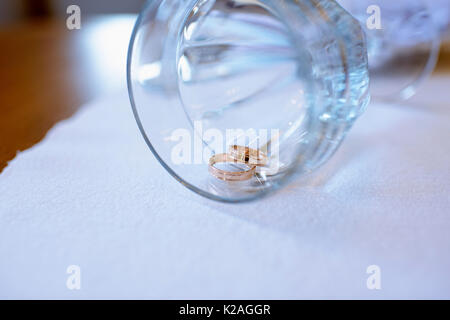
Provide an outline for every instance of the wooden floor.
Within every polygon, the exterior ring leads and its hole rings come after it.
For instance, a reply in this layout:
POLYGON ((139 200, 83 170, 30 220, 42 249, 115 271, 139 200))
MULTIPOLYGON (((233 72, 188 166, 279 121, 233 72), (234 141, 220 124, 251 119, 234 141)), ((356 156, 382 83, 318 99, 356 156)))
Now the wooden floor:
MULTIPOLYGON (((65 27, 65 21, 53 20, 32 22, 0 28, 0 173, 6 166, 8 161, 14 158, 18 151, 26 150, 41 140, 56 123, 73 115, 82 104, 95 96, 106 92, 119 82, 118 78, 125 80, 124 70, 111 68, 105 73, 101 66, 92 59, 92 53, 82 45, 92 34, 93 28, 107 22, 109 24, 123 20, 123 16, 110 16, 91 19, 83 22, 82 29, 70 31, 65 27)), ((446 45, 442 51, 438 67, 436 72, 450 72, 450 45, 446 45)), ((128 32, 115 34, 112 40, 117 44, 121 36, 120 43, 126 43, 129 37, 128 32)), ((118 60, 117 64, 124 65, 125 61, 118 60)), ((129 18, 127 28, 133 25, 129 18)))

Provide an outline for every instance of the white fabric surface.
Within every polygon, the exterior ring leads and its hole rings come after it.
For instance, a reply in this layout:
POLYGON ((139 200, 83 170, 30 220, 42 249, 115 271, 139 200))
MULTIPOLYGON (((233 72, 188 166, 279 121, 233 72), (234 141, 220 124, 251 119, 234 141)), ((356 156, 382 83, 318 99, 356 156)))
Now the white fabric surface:
POLYGON ((141 137, 132 115, 126 93, 122 92, 90 103, 72 118, 56 125, 42 142, 17 156, 0 175, 0 298, 317 298, 450 298, 450 110, 448 103, 450 79, 440 79, 435 83, 429 83, 420 96, 406 106, 371 105, 356 125, 334 158, 318 172, 261 201, 238 205, 221 204, 200 197, 176 182, 157 162, 141 137), (72 264, 81 266, 81 290, 68 290, 66 268, 72 264), (381 290, 368 290, 366 268, 373 263, 381 268, 381 290))

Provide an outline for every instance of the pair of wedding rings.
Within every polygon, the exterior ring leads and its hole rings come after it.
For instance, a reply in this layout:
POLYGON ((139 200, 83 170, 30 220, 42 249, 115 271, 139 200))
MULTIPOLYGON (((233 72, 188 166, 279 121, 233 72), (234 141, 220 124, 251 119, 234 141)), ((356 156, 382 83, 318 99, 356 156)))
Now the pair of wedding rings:
POLYGON ((228 153, 217 154, 212 156, 209 161, 209 173, 218 179, 225 181, 243 181, 251 179, 254 175, 258 166, 266 166, 268 162, 268 157, 263 151, 243 146, 233 145, 229 147, 228 153), (218 163, 228 163, 243 164, 247 166, 247 169, 242 171, 231 171, 219 169, 214 165, 218 163))

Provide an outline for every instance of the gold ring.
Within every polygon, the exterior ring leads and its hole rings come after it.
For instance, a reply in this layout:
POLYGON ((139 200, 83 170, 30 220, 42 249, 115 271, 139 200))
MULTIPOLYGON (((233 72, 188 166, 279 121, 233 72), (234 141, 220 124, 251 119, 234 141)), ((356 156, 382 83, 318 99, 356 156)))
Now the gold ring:
POLYGON ((228 152, 231 157, 237 161, 245 163, 251 166, 265 166, 268 162, 268 158, 266 154, 262 151, 243 146, 231 145, 229 148, 228 152))
POLYGON ((217 163, 224 163, 229 162, 236 163, 244 163, 240 161, 233 158, 228 154, 223 153, 221 154, 217 154, 212 156, 209 161, 209 171, 212 175, 218 179, 225 181, 244 181, 250 179, 254 176, 255 172, 256 166, 245 163, 250 169, 243 171, 235 171, 237 172, 224 170, 219 169, 214 166, 217 163))

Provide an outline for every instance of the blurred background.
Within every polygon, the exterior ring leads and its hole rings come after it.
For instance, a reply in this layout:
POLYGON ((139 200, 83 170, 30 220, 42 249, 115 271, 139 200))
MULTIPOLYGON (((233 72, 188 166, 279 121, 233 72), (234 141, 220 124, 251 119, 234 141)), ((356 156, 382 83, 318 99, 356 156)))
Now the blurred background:
POLYGON ((11 23, 21 20, 33 17, 62 17, 66 15, 66 10, 69 5, 75 4, 80 6, 85 14, 101 14, 124 13, 138 13, 145 0, 130 0, 122 1, 100 0, 16 0, 0 0, 0 24, 11 23))
POLYGON ((104 0, 0 0, 0 85, 2 89, 0 93, 0 173, 17 153, 29 148, 41 140, 54 124, 73 115, 82 104, 100 95, 126 86, 126 56, 129 39, 136 16, 145 1, 141 0, 114 1, 104 0), (68 30, 66 20, 69 16, 66 12, 68 5, 77 4, 81 9, 81 30, 68 30))
MULTIPOLYGON (((135 19, 146 0, 129 0, 125 1, 97 0, 0 0, 0 85, 2 89, 0 93, 0 172, 19 151, 25 150, 41 140, 54 124, 73 115, 82 104, 98 96, 126 86, 126 57, 128 42, 135 19), (67 7, 74 4, 81 8, 81 30, 70 30, 66 27, 67 7)), ((450 46, 447 41, 442 47, 436 74, 450 74, 450 46)), ((437 6, 442 22, 442 36, 447 39, 449 34, 448 12, 443 12, 441 4, 448 4, 450 0, 433 0, 432 3, 441 3, 437 6)))

